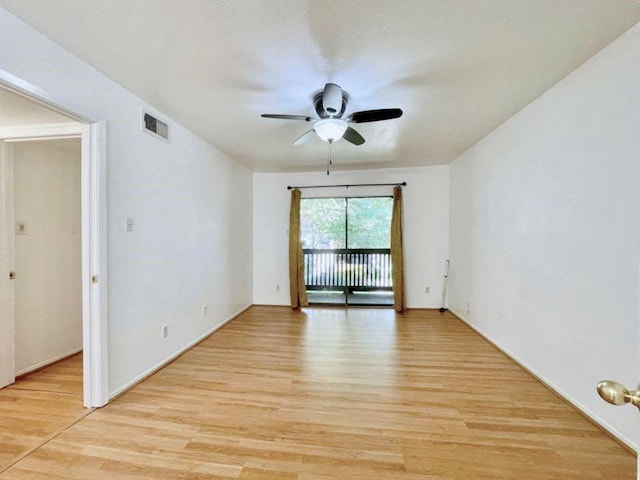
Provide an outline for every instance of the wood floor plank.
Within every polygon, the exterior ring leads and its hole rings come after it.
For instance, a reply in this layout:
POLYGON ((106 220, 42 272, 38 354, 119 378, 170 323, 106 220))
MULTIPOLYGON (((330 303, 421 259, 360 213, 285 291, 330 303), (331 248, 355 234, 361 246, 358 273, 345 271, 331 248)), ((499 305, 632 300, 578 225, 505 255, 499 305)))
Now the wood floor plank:
MULTIPOLYGON (((0 475, 0 480, 47 479, 197 479, 320 480, 339 479, 368 480, 551 479, 635 480, 636 458, 449 313, 414 310, 398 316, 391 310, 359 309, 310 309, 299 312, 277 307, 253 307, 190 351, 101 410, 96 410, 0 475), (497 398, 489 392, 499 387, 502 394, 497 398)), ((34 404, 34 421, 45 411, 34 404)))
POLYGON ((82 353, 78 353, 32 373, 20 377, 9 388, 13 389, 28 390, 49 391, 61 393, 70 393, 82 396, 83 390, 83 380, 82 376, 83 360, 82 353))
POLYGON ((57 433, 77 421, 88 413, 83 407, 82 398, 82 354, 77 354, 37 372, 24 376, 11 385, 0 390, 0 472, 57 433))

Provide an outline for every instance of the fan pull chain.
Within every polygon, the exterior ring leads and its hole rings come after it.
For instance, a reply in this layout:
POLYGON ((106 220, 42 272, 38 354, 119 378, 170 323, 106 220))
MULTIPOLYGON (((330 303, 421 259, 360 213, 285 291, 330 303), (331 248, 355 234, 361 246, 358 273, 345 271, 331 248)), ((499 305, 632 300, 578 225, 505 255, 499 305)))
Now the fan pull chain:
POLYGON ((330 173, 330 167, 332 164, 332 142, 329 142, 329 149, 327 161, 327 175, 331 174, 330 173))

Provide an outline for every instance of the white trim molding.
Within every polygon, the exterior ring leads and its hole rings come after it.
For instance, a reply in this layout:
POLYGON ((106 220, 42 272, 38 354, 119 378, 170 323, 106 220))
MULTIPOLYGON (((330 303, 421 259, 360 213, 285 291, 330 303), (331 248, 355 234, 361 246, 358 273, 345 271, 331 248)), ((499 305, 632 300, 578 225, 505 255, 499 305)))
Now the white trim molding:
POLYGON ((67 117, 71 120, 83 123, 91 123, 90 116, 86 114, 81 106, 74 103, 67 98, 62 98, 51 93, 7 71, 0 68, 0 87, 4 88, 14 93, 24 97, 55 112, 67 117))
POLYGON ((49 138, 64 138, 82 136, 81 180, 82 214, 82 261, 83 335, 83 375, 84 405, 89 408, 104 406, 108 401, 108 358, 107 263, 107 179, 106 122, 95 123, 82 105, 76 104, 68 98, 63 98, 7 71, 0 68, 0 87, 22 96, 68 118, 70 124, 45 125, 23 128, 4 129, 4 135, 15 141, 22 139, 49 138))
POLYGON ((46 140, 75 137, 80 137, 82 133, 82 125, 78 123, 64 123, 60 124, 36 125, 5 127, 0 128, 0 138, 10 142, 25 141, 46 140))
POLYGON ((108 286, 107 275, 107 218, 106 175, 106 122, 83 125, 82 134, 82 217, 83 277, 82 281, 83 295, 83 337, 84 405, 89 408, 102 406, 108 403, 108 369, 107 290, 108 286))

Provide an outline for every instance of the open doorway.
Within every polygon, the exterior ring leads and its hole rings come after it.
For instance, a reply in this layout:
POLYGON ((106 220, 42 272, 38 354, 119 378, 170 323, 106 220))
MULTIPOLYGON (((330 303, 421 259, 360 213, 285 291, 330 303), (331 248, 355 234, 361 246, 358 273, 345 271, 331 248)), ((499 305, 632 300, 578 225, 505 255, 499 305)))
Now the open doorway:
MULTIPOLYGON (((11 259, 14 267, 9 273, 12 283, 12 329, 14 333, 13 376, 22 381, 33 372, 42 370, 38 376, 43 377, 47 366, 75 356, 74 364, 81 365, 82 339, 82 291, 81 198, 81 125, 74 121, 3 88, 0 93, 0 135, 2 139, 2 183, 5 188, 3 199, 6 203, 3 217, 7 238, 6 257, 11 259), (53 128, 58 130, 57 135, 47 135, 53 128)), ((68 378, 73 391, 77 391, 77 383, 82 384, 82 368, 74 370, 81 378, 68 378)), ((78 400, 82 403, 81 391, 78 400)))
MULTIPOLYGON (((47 387, 46 372, 53 369, 58 377, 62 370, 69 386, 78 396, 78 408, 104 405, 108 400, 106 341, 106 283, 100 283, 101 274, 106 279, 106 194, 104 170, 105 123, 94 123, 61 107, 47 98, 47 93, 20 79, 0 70, 0 251, 0 331, 0 388, 14 384, 16 378, 24 385, 25 376, 36 375, 38 381, 30 383, 27 391, 47 387)), ((48 385, 50 391, 60 390, 54 383, 48 385)))
POLYGON ((309 304, 322 304, 364 306, 393 306, 393 296, 390 245, 390 234, 393 197, 372 197, 306 198, 301 200, 301 233, 305 270, 305 282, 309 304))
POLYGON ((15 376, 20 377, 53 363, 80 353, 82 349, 81 220, 81 193, 80 185, 81 141, 78 137, 14 142, 6 146, 12 150, 14 172, 13 179, 15 222, 15 376))

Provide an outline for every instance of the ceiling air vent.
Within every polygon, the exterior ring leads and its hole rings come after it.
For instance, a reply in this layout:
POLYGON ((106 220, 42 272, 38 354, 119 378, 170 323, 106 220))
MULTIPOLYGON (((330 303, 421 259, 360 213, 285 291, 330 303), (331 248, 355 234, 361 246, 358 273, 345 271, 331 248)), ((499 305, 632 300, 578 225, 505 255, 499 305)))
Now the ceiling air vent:
POLYGON ((143 111, 142 114, 142 127, 144 131, 153 135, 161 138, 168 141, 169 138, 168 127, 167 123, 163 122, 152 115, 148 113, 143 111))

